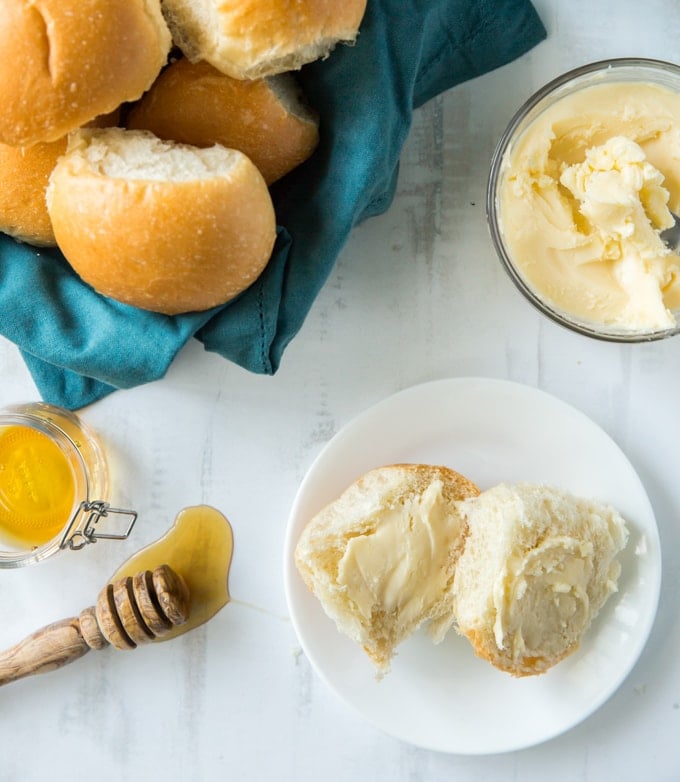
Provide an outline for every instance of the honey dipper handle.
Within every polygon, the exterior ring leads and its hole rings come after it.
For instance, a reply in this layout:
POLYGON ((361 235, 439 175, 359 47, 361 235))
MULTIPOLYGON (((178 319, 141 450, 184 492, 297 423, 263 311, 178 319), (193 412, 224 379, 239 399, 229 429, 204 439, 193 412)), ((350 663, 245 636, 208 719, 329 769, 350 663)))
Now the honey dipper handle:
POLYGON ((90 649, 81 632, 78 618, 71 618, 53 623, 28 636, 13 647, 0 654, 0 686, 30 675, 51 671, 65 665, 83 656, 90 649))

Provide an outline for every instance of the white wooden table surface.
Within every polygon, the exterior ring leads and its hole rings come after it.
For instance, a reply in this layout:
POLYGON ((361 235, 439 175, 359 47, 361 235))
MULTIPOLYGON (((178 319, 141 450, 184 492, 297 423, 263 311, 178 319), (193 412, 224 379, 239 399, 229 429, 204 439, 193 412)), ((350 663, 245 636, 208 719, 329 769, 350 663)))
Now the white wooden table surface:
MULTIPOLYGON (((495 142, 512 113, 533 90, 568 68, 612 56, 644 56, 680 61, 680 7, 675 0, 536 0, 550 38, 520 60, 451 91, 418 110, 403 157, 397 198, 388 213, 357 228, 300 334, 291 345, 275 378, 253 376, 189 343, 162 381, 110 396, 80 413, 106 439, 113 462, 116 502, 137 508, 141 517, 130 541, 100 543, 77 553, 67 552, 39 566, 0 573, 0 646, 6 647, 45 623, 71 615, 92 602, 103 582, 130 553, 165 532, 181 507, 211 503, 231 518, 237 540, 230 587, 236 600, 207 625, 175 641, 129 653, 94 652, 66 669, 6 686, 0 693, 0 781, 66 779, 75 774, 102 780, 344 780, 412 782, 423 780, 680 780, 680 338, 640 346, 620 346, 592 341, 551 324, 521 299, 497 261, 486 229, 484 201, 488 166, 495 142), (612 698, 587 720, 565 734, 533 748, 494 756, 446 755, 415 748, 377 730, 352 713, 313 673, 291 625, 283 588, 282 555, 287 518, 300 481, 326 441, 356 414, 396 391, 434 378, 484 376, 513 380, 543 389, 583 411, 619 443, 643 480, 657 516, 663 552, 663 584, 657 620, 640 661, 612 698)), ((14 345, 0 339, 0 404, 37 399, 37 393, 14 345)))

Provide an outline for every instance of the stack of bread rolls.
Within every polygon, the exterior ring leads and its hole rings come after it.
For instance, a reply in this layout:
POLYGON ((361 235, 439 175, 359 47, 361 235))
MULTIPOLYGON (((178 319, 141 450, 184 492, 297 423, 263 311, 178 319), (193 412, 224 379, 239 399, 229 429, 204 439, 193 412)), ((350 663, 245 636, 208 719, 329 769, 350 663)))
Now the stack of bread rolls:
POLYGON ((355 41, 367 0, 334 3, 327 0, 303 0, 294 6, 281 0, 44 0, 39 5, 7 0, 0 21, 0 42, 4 52, 0 73, 0 231, 30 245, 57 246, 80 277, 99 292, 124 303, 168 315, 208 309, 231 300, 256 280, 269 261, 276 236, 276 219, 268 187, 310 157, 319 142, 319 118, 307 104, 291 71, 330 53, 338 43, 355 41))

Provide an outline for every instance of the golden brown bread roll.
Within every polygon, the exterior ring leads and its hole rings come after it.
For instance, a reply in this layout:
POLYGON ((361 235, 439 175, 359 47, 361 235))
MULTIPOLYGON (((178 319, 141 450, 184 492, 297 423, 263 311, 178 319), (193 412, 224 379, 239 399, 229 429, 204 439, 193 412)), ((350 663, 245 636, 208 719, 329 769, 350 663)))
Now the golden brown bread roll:
POLYGON ((171 37, 161 13, 159 0, 43 0, 39 4, 9 0, 3 3, 0 18, 0 106, 0 143, 25 147, 40 141, 54 141, 98 116, 113 111, 124 102, 138 99, 151 85, 166 61, 171 44, 171 37))
POLYGON ((203 149, 159 140, 149 132, 114 129, 80 130, 71 134, 66 154, 60 158, 51 176, 47 192, 48 209, 58 245, 78 275, 103 295, 141 308, 171 315, 183 312, 208 309, 228 301, 249 286, 260 275, 271 255, 276 233, 274 210, 266 183, 254 164, 242 153, 219 146, 203 149))
POLYGON ((55 246, 55 240, 51 222, 47 210, 45 193, 49 178, 58 158, 65 152, 67 144, 66 136, 55 141, 39 143, 29 147, 18 147, 0 144, 0 230, 18 240, 37 246, 55 246))
POLYGON ((147 129, 161 138, 204 147, 218 143, 245 153, 260 170, 269 185, 300 164, 310 156, 318 144, 318 117, 305 105, 293 76, 288 74, 247 81, 234 79, 222 73, 206 62, 193 63, 183 58, 169 65, 129 114, 126 126, 131 129, 147 129))
POLYGON ((350 43, 355 41, 366 6, 366 0, 345 0, 341 3, 330 0, 298 0, 294 4, 287 0, 163 0, 163 10, 175 42, 190 60, 206 60, 226 74, 239 79, 251 79, 298 69, 304 64, 326 56, 340 42, 350 43))
MULTIPOLYGON (((67 136, 51 142, 39 142, 26 148, 0 144, 0 231, 24 242, 37 246, 54 246, 56 242, 47 208, 45 194, 50 175, 59 157, 67 150, 67 136)), ((92 120, 91 127, 101 127, 115 125, 119 118, 119 111, 92 120)))

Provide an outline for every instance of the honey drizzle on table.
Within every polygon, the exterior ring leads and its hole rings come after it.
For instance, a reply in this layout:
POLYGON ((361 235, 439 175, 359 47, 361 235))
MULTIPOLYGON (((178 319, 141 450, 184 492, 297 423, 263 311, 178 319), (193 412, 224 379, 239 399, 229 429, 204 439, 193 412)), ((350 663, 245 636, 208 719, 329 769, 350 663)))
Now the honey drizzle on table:
POLYGON ((164 641, 182 634, 207 621, 229 602, 228 576, 233 554, 233 533, 229 521, 218 510, 206 505, 184 508, 178 515, 173 525, 165 535, 128 559, 111 577, 110 582, 114 582, 121 578, 134 575, 143 570, 151 570, 162 564, 167 564, 185 580, 190 592, 190 611, 188 619, 183 625, 174 628, 157 640, 164 641))

